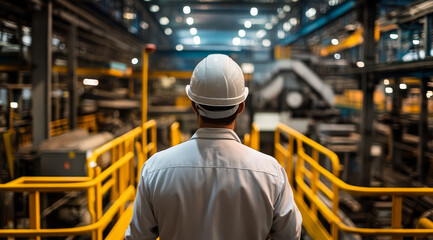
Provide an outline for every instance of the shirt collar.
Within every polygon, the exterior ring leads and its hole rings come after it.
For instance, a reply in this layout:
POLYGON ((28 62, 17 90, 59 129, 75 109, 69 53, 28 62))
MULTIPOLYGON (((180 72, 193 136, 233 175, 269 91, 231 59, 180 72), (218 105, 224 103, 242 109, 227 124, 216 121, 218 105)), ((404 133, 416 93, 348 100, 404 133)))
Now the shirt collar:
POLYGON ((236 133, 232 130, 227 128, 199 128, 191 138, 192 139, 219 139, 234 140, 240 143, 242 142, 240 140, 236 133))

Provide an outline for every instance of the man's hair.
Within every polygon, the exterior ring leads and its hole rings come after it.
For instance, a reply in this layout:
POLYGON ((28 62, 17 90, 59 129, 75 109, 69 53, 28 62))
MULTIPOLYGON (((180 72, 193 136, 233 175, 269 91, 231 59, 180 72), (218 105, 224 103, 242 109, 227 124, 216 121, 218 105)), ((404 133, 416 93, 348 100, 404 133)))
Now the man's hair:
MULTIPOLYGON (((223 118, 219 119, 213 119, 205 117, 200 115, 204 122, 215 124, 226 125, 228 125, 234 122, 237 117, 237 110, 235 113, 228 117, 223 118)), ((231 109, 236 106, 226 106, 222 107, 203 105, 204 104, 199 104, 201 107, 207 110, 212 111, 222 111, 231 109)))

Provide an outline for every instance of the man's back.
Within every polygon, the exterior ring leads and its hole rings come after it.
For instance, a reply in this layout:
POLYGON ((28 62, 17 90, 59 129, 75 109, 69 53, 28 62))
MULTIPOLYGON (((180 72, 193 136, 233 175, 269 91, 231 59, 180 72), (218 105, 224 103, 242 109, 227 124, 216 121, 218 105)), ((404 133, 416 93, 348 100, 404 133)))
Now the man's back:
POLYGON ((134 210, 135 214, 126 235, 138 236, 142 239, 153 239, 159 235, 161 240, 168 239, 264 239, 269 234, 275 239, 291 236, 299 235, 300 223, 300 214, 293 201, 292 193, 283 169, 279 165, 273 158, 247 147, 240 143, 239 139, 232 130, 221 128, 200 128, 191 140, 179 145, 156 154, 148 161, 143 169, 134 210))

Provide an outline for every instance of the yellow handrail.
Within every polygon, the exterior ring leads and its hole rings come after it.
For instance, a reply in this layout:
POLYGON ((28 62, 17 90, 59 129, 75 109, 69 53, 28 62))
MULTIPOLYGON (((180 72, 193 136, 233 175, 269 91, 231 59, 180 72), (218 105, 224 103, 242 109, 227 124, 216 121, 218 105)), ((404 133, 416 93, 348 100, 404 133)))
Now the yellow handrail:
POLYGON ((179 122, 173 122, 175 123, 171 124, 170 128, 171 142, 171 146, 174 146, 182 142, 182 137, 180 129, 180 125, 179 122))
POLYGON ((373 187, 363 187, 350 185, 339 179, 340 167, 340 163, 337 155, 333 152, 296 131, 283 124, 279 124, 275 132, 275 157, 286 170, 291 185, 295 186, 294 193, 295 200, 303 216, 304 220, 303 225, 314 239, 338 239, 339 231, 362 235, 381 235, 390 236, 394 239, 402 239, 403 236, 420 236, 433 235, 433 229, 404 229, 401 224, 402 212, 402 199, 406 196, 433 196, 433 188, 395 188, 373 187), (337 216, 339 205, 339 194, 341 190, 347 193, 358 196, 388 196, 392 198, 392 217, 390 228, 383 229, 371 228, 360 228, 348 226, 337 216), (319 163, 319 159, 327 158, 332 166, 331 171, 322 167, 319 163), (318 195, 320 193, 331 201, 332 205, 329 208, 318 195), (318 215, 319 211, 331 229, 327 230, 319 219, 318 215), (296 153, 295 176, 293 177, 294 156, 296 153), (285 135, 287 139, 283 145, 281 142, 281 135, 285 135), (308 199, 308 204, 304 199, 308 199))
POLYGON ((256 123, 252 123, 251 128, 251 133, 249 134, 245 134, 244 137, 244 144, 258 151, 260 151, 260 131, 257 124, 256 123))
POLYGON ((121 216, 128 202, 131 203, 135 197, 136 173, 141 171, 135 169, 135 151, 138 155, 137 169, 141 167, 147 157, 156 152, 156 122, 152 120, 145 123, 143 127, 138 127, 127 133, 111 141, 96 149, 87 161, 88 173, 88 177, 22 177, 5 184, 0 184, 0 192, 29 192, 29 211, 30 229, 0 229, 0 237, 31 237, 37 239, 47 236, 59 236, 78 235, 86 233, 92 233, 92 239, 103 239, 103 231, 113 219, 116 215, 121 216), (88 209, 91 216, 91 223, 86 226, 71 228, 47 229, 41 228, 41 224, 40 193, 51 192, 79 191, 80 190, 87 191, 88 209), (110 153, 111 157, 111 165, 102 172, 99 163, 99 158, 106 153, 110 153), (142 152, 141 145, 139 141, 142 131, 150 131, 151 133, 150 141, 145 140, 144 148, 146 152, 142 152), (103 212, 103 195, 111 189, 111 202, 104 207, 109 207, 107 211, 103 212))

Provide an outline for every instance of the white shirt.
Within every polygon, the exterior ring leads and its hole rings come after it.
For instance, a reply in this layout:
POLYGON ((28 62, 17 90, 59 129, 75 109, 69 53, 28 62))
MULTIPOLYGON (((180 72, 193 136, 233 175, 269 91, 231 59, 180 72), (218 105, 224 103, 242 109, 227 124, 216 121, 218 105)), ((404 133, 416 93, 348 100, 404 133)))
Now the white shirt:
POLYGON ((189 141, 157 153, 148 160, 143 167, 135 201, 133 217, 125 234, 125 239, 156 239, 159 235, 161 240, 173 240, 177 239, 192 240, 256 240, 264 240, 269 235, 271 239, 280 239, 291 240, 300 238, 302 218, 293 198, 293 194, 284 170, 274 158, 254 150, 242 144, 236 134, 232 130, 224 128, 200 128, 189 141))

